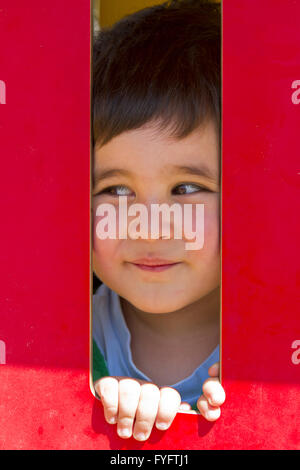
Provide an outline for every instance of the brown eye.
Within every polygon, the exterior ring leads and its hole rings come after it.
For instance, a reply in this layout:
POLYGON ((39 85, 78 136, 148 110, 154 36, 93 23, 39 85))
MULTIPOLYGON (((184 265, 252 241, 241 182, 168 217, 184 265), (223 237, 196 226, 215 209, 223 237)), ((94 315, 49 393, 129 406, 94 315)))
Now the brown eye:
POLYGON ((178 194, 182 194, 183 195, 201 191, 206 190, 207 192, 207 189, 195 184, 188 183, 184 183, 179 185, 175 188, 178 188, 177 191, 178 194), (197 189, 193 191, 186 191, 185 188, 195 188, 197 189))
POLYGON ((114 196, 125 196, 130 194, 127 194, 124 192, 129 189, 125 186, 121 185, 113 185, 115 186, 110 186, 102 190, 98 193, 97 192, 96 196, 104 193, 107 194, 114 196), (125 188, 125 191, 121 191, 118 195, 118 188, 125 188))

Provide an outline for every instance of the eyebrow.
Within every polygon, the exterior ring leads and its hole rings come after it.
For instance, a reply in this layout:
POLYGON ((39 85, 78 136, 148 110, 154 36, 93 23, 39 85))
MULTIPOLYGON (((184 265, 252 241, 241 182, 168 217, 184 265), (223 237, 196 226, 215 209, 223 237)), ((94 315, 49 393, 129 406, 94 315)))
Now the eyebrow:
POLYGON ((217 178, 217 174, 212 170, 208 167, 204 165, 198 166, 189 165, 179 166, 181 165, 177 165, 173 167, 175 172, 175 168, 176 170, 186 174, 191 174, 204 177, 211 180, 216 180, 217 178))
POLYGON ((127 176, 129 177, 131 174, 132 173, 124 169, 119 169, 115 168, 117 169, 99 170, 94 172, 94 184, 97 184, 101 181, 110 177, 114 176, 118 176, 122 175, 127 176))
MULTIPOLYGON (((170 170, 171 173, 175 173, 180 172, 182 173, 195 175, 204 177, 213 181, 217 180, 217 175, 211 169, 204 165, 199 166, 187 165, 173 165, 170 167, 164 167, 170 170)), ((96 185, 101 181, 107 178, 115 176, 119 176, 121 175, 131 177, 131 172, 124 169, 115 168, 113 169, 101 170, 99 169, 95 171, 94 178, 94 184, 96 185)))

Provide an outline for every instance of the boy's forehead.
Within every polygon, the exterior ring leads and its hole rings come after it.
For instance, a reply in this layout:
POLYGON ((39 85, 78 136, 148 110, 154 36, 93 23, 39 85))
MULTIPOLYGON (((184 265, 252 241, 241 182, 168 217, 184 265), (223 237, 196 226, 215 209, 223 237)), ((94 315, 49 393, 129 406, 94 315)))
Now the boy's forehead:
POLYGON ((129 167, 133 165, 142 165, 154 168, 155 167, 167 170, 171 170, 184 172, 188 172, 188 167, 200 167, 209 176, 213 178, 218 176, 217 168, 219 165, 219 149, 218 134, 214 121, 210 121, 197 128, 187 136, 180 139, 174 137, 169 129, 161 129, 156 125, 147 124, 140 128, 124 132, 118 135, 101 147, 95 147, 94 156, 95 160, 94 165, 94 172, 101 173, 101 170, 112 168, 116 165, 119 167, 129 167))
POLYGON ((156 142, 163 142, 171 144, 180 144, 184 145, 187 141, 191 141, 197 139, 204 139, 208 136, 211 136, 218 140, 218 127, 215 119, 211 118, 212 119, 207 119, 202 123, 196 127, 187 135, 180 138, 176 134, 178 131, 178 121, 172 121, 168 124, 165 124, 161 119, 148 122, 137 128, 127 130, 118 134, 112 138, 103 146, 96 142, 95 147, 95 151, 97 151, 109 144, 123 140, 124 141, 134 139, 146 140, 156 142))

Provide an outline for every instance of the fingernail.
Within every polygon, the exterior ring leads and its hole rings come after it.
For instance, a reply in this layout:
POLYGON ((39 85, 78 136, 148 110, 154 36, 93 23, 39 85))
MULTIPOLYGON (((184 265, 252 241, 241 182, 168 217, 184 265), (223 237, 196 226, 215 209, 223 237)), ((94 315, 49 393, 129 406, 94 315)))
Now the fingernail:
POLYGON ((140 441, 145 440, 146 440, 146 435, 143 433, 139 433, 134 437, 138 440, 142 440, 140 441))
POLYGON ((179 409, 182 410, 190 410, 190 408, 191 408, 189 404, 181 404, 179 409))
POLYGON ((222 395, 217 393, 216 392, 213 396, 208 398, 208 401, 211 406, 218 406, 215 404, 217 404, 222 401, 222 395))
POLYGON ((123 429, 119 429, 118 431, 118 435, 121 437, 130 437, 131 435, 131 431, 129 429, 125 428, 123 429))
POLYGON ((115 424, 117 421, 118 420, 114 417, 112 417, 107 420, 109 424, 115 424))
POLYGON ((157 429, 161 430, 165 430, 170 426, 166 423, 157 423, 156 425, 157 429))
POLYGON ((215 410, 208 410, 206 413, 206 419, 210 421, 214 421, 218 419, 220 416, 220 408, 216 408, 215 410))

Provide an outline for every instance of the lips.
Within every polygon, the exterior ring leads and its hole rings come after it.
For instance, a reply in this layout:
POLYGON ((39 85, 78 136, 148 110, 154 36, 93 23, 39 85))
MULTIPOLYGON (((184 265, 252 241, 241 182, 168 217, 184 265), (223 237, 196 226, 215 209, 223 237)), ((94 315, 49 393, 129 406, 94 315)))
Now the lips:
POLYGON ((149 266, 154 266, 152 267, 158 266, 162 266, 175 264, 179 263, 174 261, 158 258, 142 258, 132 261, 131 263, 140 265, 149 266))
POLYGON ((143 270, 143 271, 158 272, 156 273, 161 272, 170 269, 175 266, 179 264, 180 264, 180 262, 176 262, 169 260, 158 258, 143 258, 135 260, 134 261, 129 264, 131 264, 137 268, 143 270))

